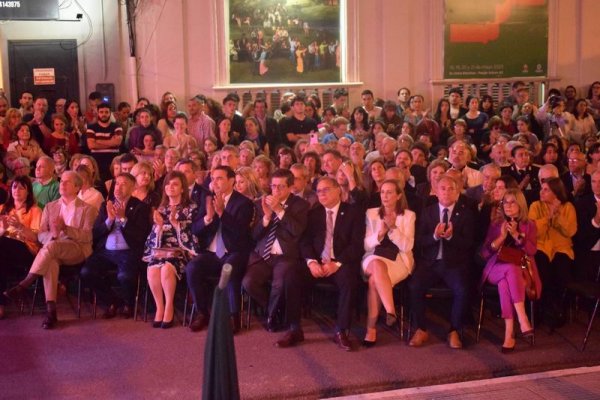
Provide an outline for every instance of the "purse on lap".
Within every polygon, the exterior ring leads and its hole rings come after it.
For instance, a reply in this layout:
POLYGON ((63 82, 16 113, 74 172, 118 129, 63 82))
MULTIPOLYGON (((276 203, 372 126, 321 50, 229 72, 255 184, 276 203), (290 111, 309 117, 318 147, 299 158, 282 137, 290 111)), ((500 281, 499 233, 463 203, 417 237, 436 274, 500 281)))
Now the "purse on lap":
POLYGON ((390 260, 395 261, 399 252, 399 248, 389 239, 386 234, 384 238, 380 243, 380 244, 375 247, 373 254, 390 260))

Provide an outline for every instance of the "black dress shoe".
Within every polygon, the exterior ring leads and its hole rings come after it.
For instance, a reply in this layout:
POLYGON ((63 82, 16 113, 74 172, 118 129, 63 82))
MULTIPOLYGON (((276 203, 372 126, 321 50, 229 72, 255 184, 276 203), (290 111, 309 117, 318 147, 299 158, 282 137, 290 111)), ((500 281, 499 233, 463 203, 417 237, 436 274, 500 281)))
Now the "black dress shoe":
POLYGON ((174 325, 174 319, 173 319, 169 322, 164 322, 164 320, 161 324, 161 328, 164 329, 168 329, 173 327, 174 325))
POLYGON ((296 330, 288 330, 275 344, 276 347, 283 348, 291 347, 303 341, 304 341, 304 335, 302 329, 296 330))
POLYGON ((279 326, 275 318, 274 317, 271 317, 267 318, 266 326, 266 330, 269 332, 276 332, 279 330, 279 326))
POLYGON ((364 339, 362 342, 362 346, 366 348, 370 348, 375 346, 376 345, 376 341, 372 341, 364 339))
POLYGON ((133 316, 133 312, 131 307, 127 305, 123 306, 120 313, 123 318, 127 319, 132 317, 133 316))
POLYGON ((107 308, 107 309, 103 315, 102 318, 105 319, 111 319, 116 317, 117 313, 117 309, 116 305, 112 304, 107 308))
POLYGON ((13 301, 18 301, 22 300, 26 291, 26 288, 25 288, 20 285, 17 285, 3 292, 3 295, 7 298, 13 301))
POLYGON ((334 337, 334 341, 338 346, 340 348, 345 351, 350 351, 352 350, 352 346, 348 336, 346 332, 340 331, 342 332, 337 332, 334 337))
POLYGON ((205 328, 208 324, 209 320, 209 316, 204 314, 199 314, 190 324, 190 329, 192 332, 196 332, 200 331, 205 328))
POLYGON ((161 328, 162 324, 162 321, 152 321, 152 327, 155 328, 161 328))
POLYGON ((42 323, 42 328, 45 329, 52 329, 56 326, 57 322, 57 318, 56 313, 53 313, 47 312, 45 317, 42 323))

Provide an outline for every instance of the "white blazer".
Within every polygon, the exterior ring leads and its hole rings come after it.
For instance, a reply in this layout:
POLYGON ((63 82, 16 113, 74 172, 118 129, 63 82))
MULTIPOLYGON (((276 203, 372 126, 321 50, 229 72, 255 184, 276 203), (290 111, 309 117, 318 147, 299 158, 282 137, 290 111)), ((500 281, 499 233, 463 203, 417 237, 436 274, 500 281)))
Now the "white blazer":
MULTIPOLYGON (((407 209, 403 215, 398 215, 395 223, 396 229, 388 232, 388 238, 398 247, 399 251, 396 261, 401 263, 407 267, 411 273, 414 267, 414 260, 412 250, 414 245, 415 231, 415 224, 416 216, 414 212, 407 209)), ((379 208, 372 208, 367 210, 366 215, 366 233, 364 241, 365 257, 372 255, 376 246, 380 244, 378 238, 378 234, 384 221, 379 217, 379 208)))

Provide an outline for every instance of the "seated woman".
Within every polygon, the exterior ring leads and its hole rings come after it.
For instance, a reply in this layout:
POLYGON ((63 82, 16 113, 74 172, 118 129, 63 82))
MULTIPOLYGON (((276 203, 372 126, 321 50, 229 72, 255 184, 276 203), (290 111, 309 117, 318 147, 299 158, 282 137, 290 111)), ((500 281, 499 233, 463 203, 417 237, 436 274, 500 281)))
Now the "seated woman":
POLYGON ((341 190, 341 201, 353 204, 363 210, 366 210, 368 200, 368 196, 363 184, 362 174, 355 164, 348 160, 346 160, 339 166, 336 176, 336 180, 340 186, 341 190))
POLYGON ((13 140, 16 135, 16 129, 18 125, 22 122, 22 118, 21 113, 18 109, 13 108, 9 108, 6 112, 4 119, 0 123, 0 143, 4 151, 6 151, 9 145, 13 140))
POLYGON ((82 185, 78 195, 79 198, 96 209, 98 211, 100 207, 104 201, 104 198, 101 193, 92 186, 93 180, 92 172, 87 166, 83 165, 79 165, 76 170, 76 171, 82 180, 82 185))
POLYGON ((139 162, 132 167, 131 174, 136 178, 136 184, 132 196, 154 208, 158 207, 161 200, 161 195, 155 191, 155 183, 153 178, 154 170, 151 164, 147 162, 139 162))
MULTIPOLYGON (((15 158, 23 157, 29 159, 30 164, 34 164, 37 159, 43 155, 43 152, 39 144, 31 137, 30 126, 26 123, 21 123, 15 128, 17 139, 9 144, 7 150, 8 154, 14 153, 15 158)), ((12 168, 9 164, 8 168, 12 168)))
POLYGON ((255 173, 257 177, 261 191, 264 193, 270 193, 270 184, 271 174, 275 171, 275 166, 271 160, 267 157, 263 155, 258 155, 253 161, 251 166, 255 173))
POLYGON ((66 149, 70 155, 80 153, 79 138, 76 134, 66 131, 67 123, 67 119, 61 114, 56 114, 52 116, 52 124, 54 131, 44 136, 44 141, 42 144, 43 150, 50 155, 50 149, 56 146, 60 146, 66 149))
POLYGON ((444 160, 434 160, 429 165, 427 169, 427 176, 428 182, 419 183, 416 187, 416 194, 420 199, 423 207, 426 207, 437 202, 437 198, 436 195, 438 178, 443 175, 449 169, 449 164, 444 160))
POLYGON ((174 301, 177 279, 181 279, 183 269, 190 256, 195 256, 198 250, 198 238, 191 233, 191 224, 198 207, 191 201, 185 176, 182 172, 174 171, 165 176, 163 195, 159 208, 154 211, 153 217, 154 225, 145 246, 143 261, 148 262, 147 277, 149 286, 156 304, 156 312, 152 327, 167 329, 173 327, 174 315, 174 301))
POLYGON ((244 166, 240 167, 236 170, 235 183, 235 190, 247 197, 253 201, 258 199, 261 197, 262 193, 259 187, 258 181, 254 172, 252 168, 244 166))
POLYGON ((367 347, 373 346, 376 341, 376 323, 382 303, 386 312, 386 326, 394 326, 398 320, 395 308, 392 288, 399 282, 407 278, 414 268, 414 261, 412 251, 414 243, 416 214, 408 209, 407 200, 399 183, 395 180, 385 180, 380 187, 381 207, 367 210, 366 219, 366 233, 364 241, 365 253, 362 263, 362 268, 369 285, 367 297, 368 310, 366 335, 362 344, 367 347))
POLYGON ((364 177, 365 187, 369 197, 367 201, 367 208, 379 207, 381 205, 381 201, 379 193, 381 185, 385 179, 385 166, 382 158, 376 158, 368 164, 364 177))
POLYGON ((573 265, 574 255, 572 239, 577 230, 576 212, 574 206, 568 200, 562 181, 558 178, 548 178, 542 183, 540 193, 540 200, 533 203, 529 211, 529 218, 535 222, 537 229, 537 246, 538 250, 535 255, 535 259, 544 288, 541 300, 546 321, 551 327, 556 327, 564 323, 564 315, 560 307, 561 301, 566 285, 571 279, 571 270, 573 265))
POLYGON ((517 249, 529 258, 534 273, 532 278, 535 285, 535 292, 538 299, 541 293, 541 285, 533 257, 536 252, 536 238, 537 232, 535 223, 528 219, 528 212, 525 197, 519 189, 511 188, 506 191, 501 201, 502 213, 490 226, 482 250, 482 255, 487 261, 482 275, 481 284, 488 282, 498 287, 501 309, 501 315, 505 322, 505 331, 504 340, 501 350, 504 354, 510 352, 515 348, 514 317, 515 310, 518 319, 522 335, 528 337, 533 336, 533 329, 525 310, 525 304, 526 282, 523 276, 520 263, 515 263, 503 258, 500 249, 505 248, 517 249))
POLYGON ((245 119, 244 125, 246 130, 246 134, 245 139, 251 141, 254 145, 256 154, 263 154, 267 156, 270 154, 269 145, 266 137, 263 133, 260 127, 258 120, 254 117, 249 117, 245 119))
MULTIPOLYGON (((18 176, 13 178, 7 200, 0 208, 0 251, 2 255, 0 262, 0 290, 4 291, 6 287, 6 280, 8 273, 20 266, 28 268, 32 263, 40 247, 37 238, 41 219, 42 211, 36 204, 33 193, 31 180, 26 176, 18 176)), ((0 319, 4 318, 5 312, 4 307, 5 297, 0 295, 0 319)))

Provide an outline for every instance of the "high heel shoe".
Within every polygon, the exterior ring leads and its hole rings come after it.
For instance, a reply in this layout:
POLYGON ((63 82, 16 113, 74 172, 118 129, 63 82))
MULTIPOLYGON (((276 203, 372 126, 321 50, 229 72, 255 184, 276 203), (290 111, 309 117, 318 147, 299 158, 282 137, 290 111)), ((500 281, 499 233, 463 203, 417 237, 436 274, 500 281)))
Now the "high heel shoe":
POLYGON ((161 328, 162 324, 162 321, 152 321, 152 327, 155 328, 161 328))
POLYGON ((164 329, 168 329, 174 326, 174 319, 170 320, 172 321, 167 322, 163 321, 161 324, 161 328, 164 329))
POLYGON ((397 323, 398 322, 398 318, 396 314, 394 313, 387 313, 386 316, 386 326, 390 327, 394 327, 397 323))
POLYGON ((502 346, 501 349, 501 353, 503 354, 507 354, 512 353, 515 349, 515 345, 511 346, 513 347, 508 347, 502 346))
POLYGON ((534 330, 533 328, 525 331, 524 331, 521 333, 524 338, 532 338, 534 335, 534 330))
POLYGON ((372 341, 365 339, 363 339, 362 344, 363 347, 368 348, 374 347, 376 345, 376 341, 372 341))

